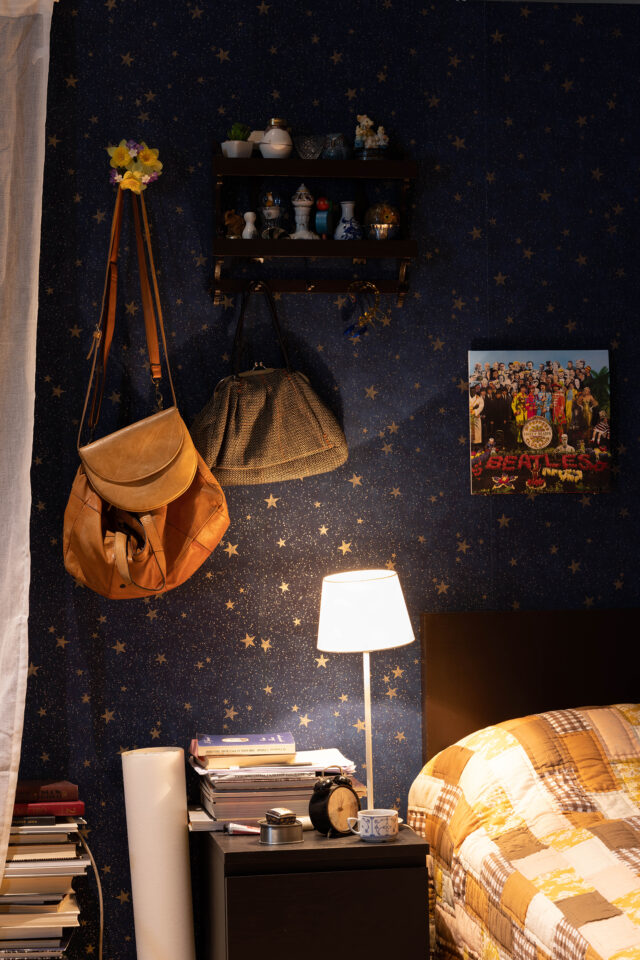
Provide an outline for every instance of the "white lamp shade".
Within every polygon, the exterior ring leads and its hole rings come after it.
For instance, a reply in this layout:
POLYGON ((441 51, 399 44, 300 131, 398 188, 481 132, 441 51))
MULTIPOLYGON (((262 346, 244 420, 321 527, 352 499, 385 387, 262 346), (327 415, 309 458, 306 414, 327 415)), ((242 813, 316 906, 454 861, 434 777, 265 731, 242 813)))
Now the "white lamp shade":
POLYGON ((323 579, 320 609, 317 648, 322 651, 339 652, 363 652, 394 648, 408 644, 415 639, 397 572, 386 570, 375 570, 351 571, 327 576, 323 579))

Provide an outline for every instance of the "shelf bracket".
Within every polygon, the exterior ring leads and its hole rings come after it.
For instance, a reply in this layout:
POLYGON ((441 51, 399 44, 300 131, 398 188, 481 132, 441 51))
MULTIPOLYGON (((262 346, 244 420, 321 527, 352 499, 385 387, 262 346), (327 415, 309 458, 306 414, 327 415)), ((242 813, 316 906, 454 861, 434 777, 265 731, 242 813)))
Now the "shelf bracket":
POLYGON ((411 263, 410 259, 405 258, 399 261, 398 274, 398 287, 396 304, 399 308, 403 306, 408 289, 408 269, 411 263))
POLYGON ((223 302, 223 294, 220 288, 220 283, 224 261, 224 257, 216 257, 214 263, 214 295, 213 302, 216 307, 223 302))

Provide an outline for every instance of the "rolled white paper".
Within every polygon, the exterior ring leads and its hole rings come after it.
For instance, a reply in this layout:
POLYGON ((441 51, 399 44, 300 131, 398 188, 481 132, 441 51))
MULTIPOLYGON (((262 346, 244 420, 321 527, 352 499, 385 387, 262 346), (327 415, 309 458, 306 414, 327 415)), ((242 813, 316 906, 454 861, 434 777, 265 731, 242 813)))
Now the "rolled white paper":
POLYGON ((195 955, 189 853, 184 751, 178 747, 156 747, 129 751, 122 753, 124 789, 137 960, 195 960, 195 955))

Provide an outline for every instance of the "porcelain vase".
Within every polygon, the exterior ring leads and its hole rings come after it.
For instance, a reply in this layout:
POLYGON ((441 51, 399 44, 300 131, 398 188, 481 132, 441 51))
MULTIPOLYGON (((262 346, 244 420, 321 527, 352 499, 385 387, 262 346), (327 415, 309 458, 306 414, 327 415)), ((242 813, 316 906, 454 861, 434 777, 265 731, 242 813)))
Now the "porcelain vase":
POLYGON ((341 218, 334 233, 334 239, 339 240, 358 240, 362 239, 362 230, 361 226, 355 218, 354 213, 355 201, 341 201, 341 218))

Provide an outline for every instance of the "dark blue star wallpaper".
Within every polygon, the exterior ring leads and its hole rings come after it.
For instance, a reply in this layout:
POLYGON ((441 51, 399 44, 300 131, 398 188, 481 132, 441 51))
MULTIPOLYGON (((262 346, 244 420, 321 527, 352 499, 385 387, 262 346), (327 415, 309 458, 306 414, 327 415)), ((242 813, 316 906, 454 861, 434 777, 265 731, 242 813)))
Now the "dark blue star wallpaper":
MULTIPOLYGON (((300 748, 337 746, 362 769, 365 746, 361 658, 318 653, 316 639, 321 580, 328 572, 385 566, 398 572, 416 634, 420 611, 578 609, 638 606, 639 324, 638 319, 639 71, 640 7, 632 5, 367 0, 308 2, 239 0, 108 0, 104 4, 59 0, 53 15, 42 238, 33 497, 30 662, 21 776, 64 776, 79 783, 105 893, 107 959, 132 960, 135 954, 120 753, 129 747, 188 743, 195 732, 291 730, 300 748), (99 311, 114 198, 106 146, 131 138, 158 149, 163 173, 145 192, 179 407, 190 424, 228 369, 238 298, 213 304, 213 146, 236 120, 262 130, 270 117, 285 117, 294 132, 343 133, 352 142, 358 113, 386 127, 389 155, 415 159, 419 166, 407 229, 419 243, 404 307, 385 296, 383 316, 358 340, 345 333, 355 319, 345 289, 352 275, 393 275, 395 264, 297 263, 295 269, 347 277, 341 295, 282 295, 276 301, 292 360, 342 420, 349 447, 349 461, 334 472, 288 483, 226 488, 231 523, 220 545, 194 576, 173 592, 146 600, 108 601, 73 583, 62 563, 62 517, 77 466, 76 437, 89 370, 87 357, 99 311), (557 351, 608 350, 611 362, 613 480, 610 494, 470 496, 467 351, 492 349, 557 351)), ((372 655, 374 752, 377 803, 405 810, 408 787, 421 766, 420 658, 417 644, 372 655)), ((121 306, 104 403, 104 432, 153 412, 132 236, 126 219, 121 260, 121 306)), ((70 949, 75 958, 97 951, 96 900, 90 882, 84 882, 84 924, 70 949)), ((278 363, 264 303, 251 307, 252 358, 278 363)), ((372 198, 393 200, 392 185, 371 181, 372 198)), ((249 267, 262 277, 291 266, 274 261, 249 267)), ((199 838, 193 841, 195 888, 200 888, 199 838)), ((301 183, 282 182, 289 197, 301 183)))

